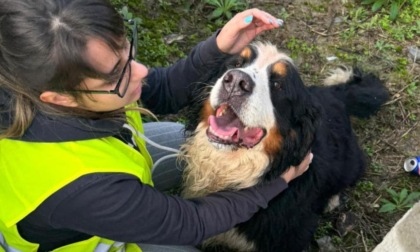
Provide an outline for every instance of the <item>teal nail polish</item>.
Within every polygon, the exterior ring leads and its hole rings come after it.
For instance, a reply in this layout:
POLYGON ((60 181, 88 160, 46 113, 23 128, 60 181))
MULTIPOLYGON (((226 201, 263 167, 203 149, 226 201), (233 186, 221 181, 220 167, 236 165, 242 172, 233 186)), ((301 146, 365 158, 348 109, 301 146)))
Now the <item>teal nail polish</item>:
POLYGON ((253 19, 253 16, 251 15, 249 16, 247 16, 244 20, 246 24, 251 23, 253 19))

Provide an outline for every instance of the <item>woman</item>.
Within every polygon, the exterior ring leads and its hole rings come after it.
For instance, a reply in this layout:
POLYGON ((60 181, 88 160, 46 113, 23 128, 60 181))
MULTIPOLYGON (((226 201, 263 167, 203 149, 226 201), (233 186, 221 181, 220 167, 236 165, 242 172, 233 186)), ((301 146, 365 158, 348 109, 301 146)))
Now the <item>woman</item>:
MULTIPOLYGON (((195 47, 187 57, 168 68, 148 68, 135 61, 137 42, 136 24, 131 19, 126 23, 106 0, 0 0, 0 124, 1 128, 0 147, 0 247, 7 251, 118 251, 124 248, 128 251, 140 251, 138 244, 181 245, 194 245, 211 236, 229 229, 235 225, 248 219, 271 199, 287 187, 287 182, 302 174, 310 163, 311 155, 298 167, 294 167, 273 182, 236 192, 220 192, 206 197, 189 200, 167 195, 154 188, 151 178, 152 159, 142 138, 143 128, 137 103, 140 97, 144 105, 156 113, 176 112, 189 101, 194 83, 215 64, 220 63, 229 54, 237 53, 262 31, 278 27, 274 17, 257 9, 247 10, 238 14, 227 23, 221 31, 195 47), (131 27, 127 33, 124 28, 126 24, 131 27), (147 78, 147 86, 142 84, 147 78)), ((143 245, 144 251, 172 251, 180 248, 143 245)), ((182 247, 182 251, 195 251, 192 247, 182 247)))

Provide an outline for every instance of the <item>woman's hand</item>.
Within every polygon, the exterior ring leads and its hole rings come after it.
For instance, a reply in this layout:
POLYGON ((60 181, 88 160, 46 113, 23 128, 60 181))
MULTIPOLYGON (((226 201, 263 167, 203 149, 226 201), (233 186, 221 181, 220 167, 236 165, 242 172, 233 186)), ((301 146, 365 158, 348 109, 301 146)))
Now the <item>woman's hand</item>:
POLYGON ((280 176, 288 183, 292 180, 296 178, 301 175, 308 170, 310 164, 311 164, 313 157, 313 155, 310 151, 306 156, 304 160, 296 167, 292 166, 285 172, 280 176))
POLYGON ((277 28, 283 24, 283 21, 274 17, 268 13, 255 8, 253 9, 246 10, 235 15, 231 20, 227 22, 218 35, 216 39, 217 45, 220 50, 225 53, 230 54, 234 54, 238 53, 244 49, 257 35, 266 30, 270 30, 274 28, 277 28))

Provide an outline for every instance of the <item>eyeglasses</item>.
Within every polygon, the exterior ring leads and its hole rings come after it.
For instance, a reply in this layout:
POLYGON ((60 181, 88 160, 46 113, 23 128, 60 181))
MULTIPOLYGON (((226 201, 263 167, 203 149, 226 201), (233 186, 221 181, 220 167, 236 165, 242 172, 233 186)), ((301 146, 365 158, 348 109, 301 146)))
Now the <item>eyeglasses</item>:
POLYGON ((125 20, 131 28, 127 35, 129 39, 130 43, 129 57, 123 68, 122 72, 114 89, 112 90, 74 90, 72 91, 85 93, 102 94, 115 94, 122 98, 126 94, 129 84, 131 76, 131 61, 136 58, 137 50, 138 37, 137 30, 137 21, 134 19, 125 20))

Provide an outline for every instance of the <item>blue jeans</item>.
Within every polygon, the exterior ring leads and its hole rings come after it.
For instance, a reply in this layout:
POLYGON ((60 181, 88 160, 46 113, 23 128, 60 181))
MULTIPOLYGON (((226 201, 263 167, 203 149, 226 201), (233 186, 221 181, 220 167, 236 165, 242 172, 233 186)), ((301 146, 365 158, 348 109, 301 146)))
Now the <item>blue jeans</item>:
MULTIPOLYGON (((181 144, 185 143, 184 130, 184 125, 172 122, 153 122, 144 124, 144 132, 145 136, 154 142, 162 146, 174 149, 179 150, 181 144)), ((171 157, 158 163, 158 164, 153 171, 152 178, 155 188, 161 191, 167 191, 181 185, 181 180, 183 167, 176 161, 176 157, 171 157)), ((167 150, 163 150, 148 143, 145 144, 155 164, 160 158, 161 158, 175 153, 167 150)))
MULTIPOLYGON (((145 136, 154 142, 160 145, 178 150, 181 144, 185 143, 184 128, 182 124, 170 122, 152 122, 148 123, 144 123, 144 130, 145 136)), ((183 167, 176 161, 176 157, 171 157, 159 163, 154 170, 152 176, 155 188, 161 191, 167 191, 173 188, 175 188, 181 185, 182 173, 183 167)), ((192 246, 175 246, 163 245, 139 244, 143 252, 199 252, 199 250, 192 246)), ((160 149, 148 143, 147 142, 146 146, 154 162, 165 156, 174 153, 169 151, 160 149)))

